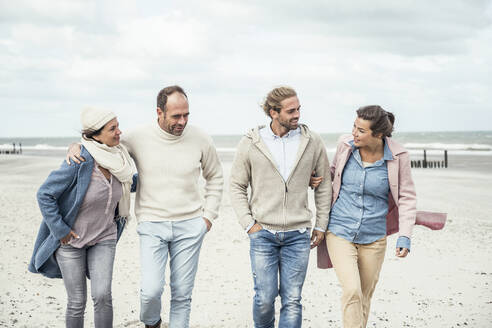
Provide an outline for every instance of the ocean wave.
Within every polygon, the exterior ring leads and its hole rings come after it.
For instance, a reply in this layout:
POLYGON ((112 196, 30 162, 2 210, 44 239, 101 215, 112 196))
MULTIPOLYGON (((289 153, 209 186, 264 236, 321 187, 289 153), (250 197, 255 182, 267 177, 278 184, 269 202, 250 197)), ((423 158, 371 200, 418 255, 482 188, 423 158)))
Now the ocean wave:
POLYGON ((457 144, 435 143, 404 143, 404 147, 408 149, 444 150, 450 150, 471 151, 492 151, 492 145, 480 144, 457 144))
MULTIPOLYGON (((492 156, 492 145, 478 144, 456 144, 434 143, 405 143, 404 147, 408 149, 411 154, 421 154, 424 149, 426 150, 428 155, 442 155, 444 150, 448 150, 449 155, 477 155, 492 156)), ((66 151, 68 146, 69 145, 59 146, 55 146, 47 144, 37 144, 35 145, 22 146, 22 149, 31 152, 45 152, 49 153, 57 151, 66 151)), ((235 153, 237 149, 234 147, 217 147, 217 153, 230 154, 235 153)), ((6 143, 0 145, 0 150, 13 150, 12 144, 6 143)), ((326 147, 327 153, 332 155, 336 152, 336 147, 326 147)), ((18 144, 16 144, 17 151, 19 148, 18 144)))
MULTIPOLYGON (((23 144, 22 149, 25 150, 65 150, 69 147, 67 146, 54 146, 46 144, 37 144, 33 146, 24 146, 23 144)), ((12 144, 0 144, 0 149, 5 150, 10 150, 13 148, 12 144)), ((16 143, 16 149, 19 149, 19 144, 16 143)))
MULTIPOLYGON (((477 151, 461 150, 448 150, 448 155, 467 156, 492 156, 492 150, 477 151)), ((436 156, 443 157, 444 153, 444 149, 429 149, 431 150, 426 149, 426 154, 429 156, 436 156)), ((422 157, 423 155, 423 149, 408 149, 408 152, 413 156, 418 156, 422 157)))
MULTIPOLYGON (((404 146, 407 149, 413 151, 419 150, 440 151, 447 150, 455 154, 461 153, 465 154, 469 154, 475 152, 482 152, 487 153, 492 152, 492 145, 480 144, 456 144, 434 143, 405 143, 404 146)), ((228 153, 237 151, 235 147, 217 147, 217 151, 223 153, 228 153)), ((327 153, 333 153, 336 151, 336 147, 326 147, 327 153)))

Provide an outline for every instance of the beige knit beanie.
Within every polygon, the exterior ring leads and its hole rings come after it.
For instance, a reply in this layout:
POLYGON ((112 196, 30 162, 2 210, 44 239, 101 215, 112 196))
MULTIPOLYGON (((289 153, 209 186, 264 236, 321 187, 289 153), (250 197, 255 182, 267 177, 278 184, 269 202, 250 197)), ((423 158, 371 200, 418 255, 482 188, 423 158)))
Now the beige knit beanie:
POLYGON ((96 108, 92 107, 86 107, 81 112, 81 121, 83 130, 96 131, 103 127, 107 123, 116 117, 116 116, 113 112, 105 109, 96 108))

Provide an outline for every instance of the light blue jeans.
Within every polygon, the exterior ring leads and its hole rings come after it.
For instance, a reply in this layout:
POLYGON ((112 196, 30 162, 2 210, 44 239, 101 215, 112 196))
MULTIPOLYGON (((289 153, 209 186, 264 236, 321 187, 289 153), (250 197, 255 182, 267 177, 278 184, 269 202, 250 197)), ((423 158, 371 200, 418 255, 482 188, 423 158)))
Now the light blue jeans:
POLYGON ((168 256, 170 257, 170 282, 171 296, 169 322, 169 328, 177 327, 182 328, 188 327, 191 307, 191 297, 199 259, 199 255, 203 239, 207 231, 206 223, 202 217, 179 221, 148 222, 144 221, 139 223, 137 230, 140 237, 141 283, 141 307, 140 320, 147 325, 154 325, 160 320, 161 306, 161 298, 165 281, 165 269, 168 256))
POLYGON ((96 328, 101 328, 112 327, 113 319, 112 294, 111 290, 113 266, 115 256, 116 240, 107 240, 96 244, 96 245, 78 248, 68 245, 61 245, 57 250, 55 255, 62 274, 64 284, 66 288, 67 294, 66 328, 82 328, 84 325, 84 313, 86 305, 87 295, 86 272, 90 274, 91 288, 91 294, 94 305, 94 324, 96 328))
POLYGON ((273 328, 275 320, 275 299, 280 293, 281 301, 281 308, 278 328, 302 327, 302 320, 301 293, 307 270, 310 250, 310 238, 309 229, 302 233, 298 231, 278 232, 274 234, 263 229, 249 235, 250 239, 250 252, 255 294, 253 302, 253 320, 256 328, 273 328))

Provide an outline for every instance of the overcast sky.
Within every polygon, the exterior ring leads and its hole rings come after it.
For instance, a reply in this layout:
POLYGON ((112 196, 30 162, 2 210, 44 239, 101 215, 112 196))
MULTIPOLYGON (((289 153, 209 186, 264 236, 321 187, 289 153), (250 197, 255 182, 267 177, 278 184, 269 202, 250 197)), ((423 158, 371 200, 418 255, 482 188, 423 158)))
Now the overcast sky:
POLYGON ((259 105, 268 91, 277 85, 289 85, 297 89, 302 108, 301 120, 317 132, 342 132, 350 130, 357 107, 377 103, 396 114, 396 131, 492 130, 492 1, 408 1, 233 1, 229 0, 187 1, 76 1, 72 0, 46 1, 0 0, 0 137, 41 136, 74 136, 80 131, 79 112, 85 106, 105 107, 116 111, 123 131, 155 119, 156 95, 165 86, 179 84, 188 92, 190 106, 190 123, 200 126, 210 134, 241 134, 251 127, 268 122, 259 105))

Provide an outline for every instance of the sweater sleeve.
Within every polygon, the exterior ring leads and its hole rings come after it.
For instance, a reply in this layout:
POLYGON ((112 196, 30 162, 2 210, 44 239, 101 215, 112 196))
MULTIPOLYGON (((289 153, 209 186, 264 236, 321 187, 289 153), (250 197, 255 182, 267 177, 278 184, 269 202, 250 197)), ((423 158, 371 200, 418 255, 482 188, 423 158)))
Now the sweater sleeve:
POLYGON ((59 169, 52 171, 37 193, 37 198, 40 210, 47 225, 51 233, 55 238, 60 239, 64 237, 70 232, 71 228, 64 222, 58 206, 58 200, 63 193, 72 183, 77 174, 79 164, 73 163, 69 165, 64 161, 59 169))
POLYGON ((210 139, 202 155, 201 165, 203 177, 206 181, 205 190, 205 202, 203 214, 204 217, 210 220, 215 220, 218 216, 219 209, 222 197, 223 185, 223 173, 221 164, 215 147, 211 139, 210 139))
POLYGON ((230 196, 231 204, 239 220, 240 225, 245 229, 254 222, 250 207, 248 200, 248 194, 247 190, 251 177, 251 166, 248 157, 248 153, 250 144, 250 140, 244 136, 238 146, 231 169, 230 186, 230 196))
POLYGON ((323 180, 319 186, 315 190, 314 195, 316 210, 316 218, 315 227, 323 229, 326 231, 328 224, 332 195, 332 182, 330 169, 330 165, 324 144, 320 138, 318 138, 319 155, 316 161, 315 171, 319 175, 323 176, 323 180))

